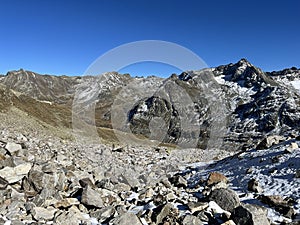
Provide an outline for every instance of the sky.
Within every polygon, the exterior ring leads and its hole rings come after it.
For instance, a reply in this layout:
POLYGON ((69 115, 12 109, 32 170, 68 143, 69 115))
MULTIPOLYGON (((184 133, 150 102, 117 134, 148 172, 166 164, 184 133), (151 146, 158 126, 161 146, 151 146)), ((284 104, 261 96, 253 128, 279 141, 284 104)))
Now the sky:
MULTIPOLYGON (((250 62, 266 71, 278 70, 294 66, 300 68, 300 20, 299 15, 300 1, 265 1, 261 0, 245 1, 233 0, 229 1, 167 0, 126 0, 63 0, 0 0, 0 74, 5 74, 11 70, 17 70, 21 68, 44 74, 69 75, 82 75, 95 60, 114 48, 132 42, 146 40, 160 40, 174 43, 184 47, 198 55, 210 67, 235 62, 242 58, 247 58, 250 62)), ((119 71, 128 72, 134 75, 146 75, 157 74, 161 76, 167 76, 173 72, 178 73, 180 69, 161 63, 148 62, 144 63, 136 63, 119 71)))

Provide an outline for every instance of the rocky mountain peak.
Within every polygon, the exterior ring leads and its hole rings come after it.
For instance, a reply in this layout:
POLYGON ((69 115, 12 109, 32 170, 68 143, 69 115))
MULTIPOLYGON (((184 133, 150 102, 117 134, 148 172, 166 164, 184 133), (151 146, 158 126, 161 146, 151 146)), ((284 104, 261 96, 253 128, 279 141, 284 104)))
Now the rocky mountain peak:
POLYGON ((250 62, 243 58, 236 63, 234 65, 233 63, 226 65, 224 65, 217 67, 213 70, 216 76, 223 76, 224 80, 226 81, 233 82, 237 83, 239 86, 248 88, 252 88, 257 90, 262 86, 268 86, 266 85, 276 86, 278 85, 273 79, 269 77, 260 69, 251 64, 250 62))
POLYGON ((254 67, 253 64, 252 64, 245 58, 241 58, 236 64, 240 66, 241 67, 254 67))

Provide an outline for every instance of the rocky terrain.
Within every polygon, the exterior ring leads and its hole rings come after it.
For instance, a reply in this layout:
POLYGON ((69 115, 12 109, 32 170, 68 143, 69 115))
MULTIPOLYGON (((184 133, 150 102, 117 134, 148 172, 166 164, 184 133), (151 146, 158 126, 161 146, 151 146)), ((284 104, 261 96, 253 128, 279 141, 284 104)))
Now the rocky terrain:
POLYGON ((0 224, 95 224, 122 225, 133 224, 150 225, 154 224, 171 225, 176 224, 193 225, 210 224, 237 225, 300 224, 300 132, 300 86, 300 70, 293 68, 275 72, 264 72, 243 59, 236 63, 198 71, 190 71, 164 79, 156 77, 136 78, 112 72, 97 76, 74 77, 42 75, 23 70, 10 72, 0 78, 0 197, 0 224), (93 138, 93 129, 97 134, 97 142, 90 141, 86 142, 75 135, 82 134, 93 138))

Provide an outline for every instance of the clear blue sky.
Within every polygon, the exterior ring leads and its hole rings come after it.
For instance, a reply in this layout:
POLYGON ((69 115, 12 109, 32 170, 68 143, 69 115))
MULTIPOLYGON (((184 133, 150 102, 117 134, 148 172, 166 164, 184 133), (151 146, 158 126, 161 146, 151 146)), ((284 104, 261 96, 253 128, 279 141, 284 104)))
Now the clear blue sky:
MULTIPOLYGON (((125 43, 142 40, 161 40, 173 42, 188 48, 200 56, 210 67, 237 61, 244 57, 254 64, 267 71, 281 69, 293 66, 300 67, 300 20, 299 15, 300 1, 271 1, 255 0, 246 2, 238 0, 226 1, 222 0, 216 1, 162 0, 158 1, 139 0, 133 1, 97 0, 0 0, 0 74, 4 74, 8 71, 22 68, 40 73, 76 75, 81 75, 95 59, 109 50, 125 43)), ((172 68, 157 66, 151 67, 149 63, 135 67, 129 68, 127 72, 138 73, 167 73, 172 72, 172 68)))

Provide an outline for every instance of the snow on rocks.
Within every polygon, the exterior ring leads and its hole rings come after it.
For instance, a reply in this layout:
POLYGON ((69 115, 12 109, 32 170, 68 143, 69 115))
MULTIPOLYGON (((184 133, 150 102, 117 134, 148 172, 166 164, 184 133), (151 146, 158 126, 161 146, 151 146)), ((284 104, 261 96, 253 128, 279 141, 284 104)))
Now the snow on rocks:
POLYGON ((300 144, 298 140, 289 138, 288 140, 278 143, 272 147, 261 150, 251 150, 241 153, 239 153, 232 157, 228 157, 212 164, 204 170, 199 170, 195 169, 196 173, 187 179, 195 184, 195 180, 205 179, 208 173, 217 171, 225 175, 228 179, 230 183, 229 187, 237 192, 242 203, 254 203, 268 208, 268 217, 275 225, 284 222, 290 222, 293 220, 299 221, 300 217, 300 181, 297 174, 300 168, 300 149, 296 147, 300 144), (294 151, 285 151, 292 146, 294 151))

